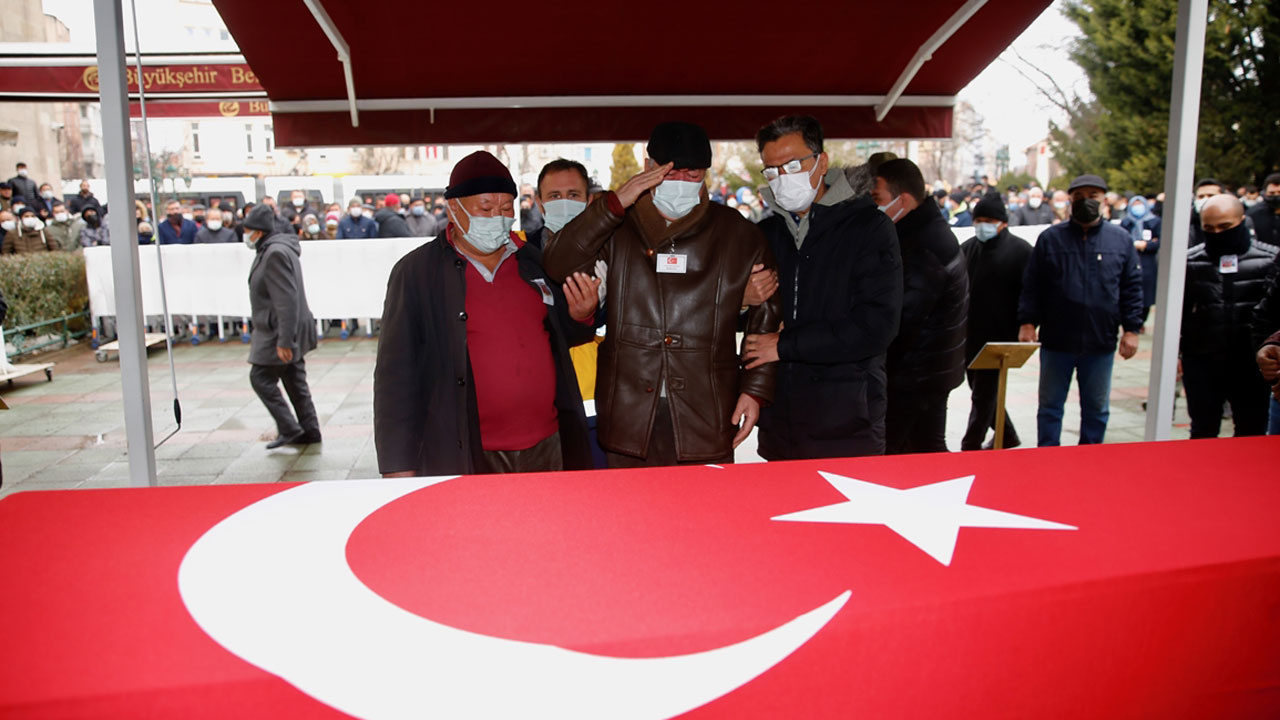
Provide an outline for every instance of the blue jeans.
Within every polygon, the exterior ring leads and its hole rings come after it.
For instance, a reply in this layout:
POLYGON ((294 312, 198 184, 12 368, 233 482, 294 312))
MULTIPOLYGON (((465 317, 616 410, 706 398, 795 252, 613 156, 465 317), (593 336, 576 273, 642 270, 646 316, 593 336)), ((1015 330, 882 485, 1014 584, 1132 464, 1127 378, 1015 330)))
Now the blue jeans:
POLYGON ((1102 444, 1109 416, 1109 397, 1114 353, 1084 354, 1042 349, 1039 385, 1039 408, 1037 418, 1038 446, 1059 446, 1062 427, 1063 411, 1073 373, 1078 375, 1081 411, 1080 444, 1102 444))
POLYGON ((1267 435, 1280 435, 1280 402, 1273 396, 1270 401, 1269 416, 1267 435))

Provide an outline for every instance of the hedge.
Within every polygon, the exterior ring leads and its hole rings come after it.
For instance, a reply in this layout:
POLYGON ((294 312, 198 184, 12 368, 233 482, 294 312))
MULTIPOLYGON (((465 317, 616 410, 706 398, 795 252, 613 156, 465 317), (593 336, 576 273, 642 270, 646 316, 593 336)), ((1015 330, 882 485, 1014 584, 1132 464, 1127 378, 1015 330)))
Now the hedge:
POLYGON ((3 326, 10 328, 36 323, 82 312, 88 303, 88 292, 83 254, 63 252, 11 254, 0 256, 0 289, 8 304, 8 312, 3 326))

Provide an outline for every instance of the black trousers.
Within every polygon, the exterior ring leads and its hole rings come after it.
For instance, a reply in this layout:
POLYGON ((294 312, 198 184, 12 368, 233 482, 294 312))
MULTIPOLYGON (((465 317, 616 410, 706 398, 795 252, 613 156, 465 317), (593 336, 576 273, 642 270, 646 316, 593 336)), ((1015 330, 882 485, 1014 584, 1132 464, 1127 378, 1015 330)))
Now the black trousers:
POLYGON ((608 468, 633 468, 687 465, 718 464, 732 464, 734 459, 733 450, 724 458, 682 462, 678 460, 675 439, 675 433, 668 402, 665 398, 660 397, 646 457, 638 457, 606 451, 608 468))
POLYGON ((886 454, 946 452, 945 432, 948 392, 934 393, 922 393, 895 391, 891 386, 888 393, 886 419, 886 454))
POLYGON ((251 365, 250 378, 251 386, 276 422, 278 435, 283 436, 297 435, 301 431, 319 437, 320 431, 318 419, 306 379, 305 362, 299 359, 292 363, 279 365, 251 365), (286 404, 278 386, 282 382, 289 399, 286 404), (294 411, 298 414, 295 420, 294 411))
MULTIPOLYGON (((966 375, 971 391, 971 410, 966 431, 961 444, 961 450, 980 450, 989 429, 994 430, 996 422, 999 374, 998 370, 967 370, 966 375)), ((1020 443, 1017 433, 1006 411, 1004 430, 1003 447, 1013 447, 1020 443)))
POLYGON ((1220 435, 1224 401, 1230 403, 1236 436, 1265 435, 1269 409, 1270 388, 1262 376, 1251 353, 1243 352, 1233 353, 1193 354, 1184 353, 1182 357, 1183 381, 1191 423, 1191 438, 1214 438, 1220 435))

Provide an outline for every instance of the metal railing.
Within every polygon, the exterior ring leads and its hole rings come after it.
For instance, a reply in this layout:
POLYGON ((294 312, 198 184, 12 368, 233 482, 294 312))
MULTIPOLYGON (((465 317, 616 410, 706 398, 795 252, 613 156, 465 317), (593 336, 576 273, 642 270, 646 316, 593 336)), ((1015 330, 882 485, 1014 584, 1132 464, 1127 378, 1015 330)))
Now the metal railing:
POLYGON ((6 358, 15 358, 48 347, 60 344, 64 348, 69 346, 71 341, 90 335, 92 331, 92 324, 88 310, 82 312, 63 316, 58 318, 11 328, 5 328, 3 338, 14 347, 12 352, 6 351, 6 358), (70 323, 77 319, 85 320, 85 329, 73 331, 70 328, 70 323), (61 325, 60 331, 40 333, 34 332, 41 329, 61 325))

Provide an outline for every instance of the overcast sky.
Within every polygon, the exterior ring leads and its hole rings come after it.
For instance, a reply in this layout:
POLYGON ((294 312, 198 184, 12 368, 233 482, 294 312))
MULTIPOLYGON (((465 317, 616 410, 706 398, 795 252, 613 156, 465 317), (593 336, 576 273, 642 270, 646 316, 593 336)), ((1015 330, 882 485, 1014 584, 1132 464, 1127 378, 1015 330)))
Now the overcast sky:
MULTIPOLYGON (((1011 50, 1007 50, 958 95, 960 99, 970 101, 983 116, 986 126, 998 143, 1009 143, 1014 166, 1021 164, 1024 148, 1047 136, 1049 119, 1060 119, 1060 113, 1040 94, 1035 85, 1017 72, 1016 65, 1032 76, 1036 74, 1019 61, 1011 50)), ((1087 84, 1080 70, 1067 56, 1068 43, 1079 34, 1077 28, 1062 16, 1060 10, 1063 0, 1056 1, 1012 45, 1026 59, 1051 74, 1066 90, 1087 95, 1087 84)), ((165 11, 175 7, 175 0, 136 0, 142 29, 143 51, 173 52, 197 49, 179 27, 167 32, 153 30, 156 24, 177 14, 165 11)), ((85 0, 43 0, 45 11, 59 18, 70 28, 72 43, 93 45, 94 27, 90 3, 85 0)), ((234 42, 220 43, 216 39, 200 39, 200 50, 235 50, 234 42)), ((132 28, 129 23, 130 7, 127 1, 124 6, 126 20, 126 46, 132 49, 132 28)), ((962 42, 977 42, 981 35, 967 34, 961 29, 962 42)), ((197 9, 188 3, 187 9, 197 9)))

